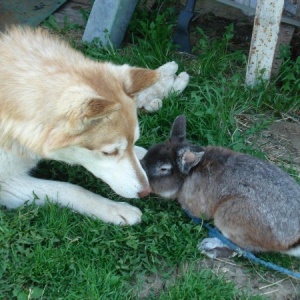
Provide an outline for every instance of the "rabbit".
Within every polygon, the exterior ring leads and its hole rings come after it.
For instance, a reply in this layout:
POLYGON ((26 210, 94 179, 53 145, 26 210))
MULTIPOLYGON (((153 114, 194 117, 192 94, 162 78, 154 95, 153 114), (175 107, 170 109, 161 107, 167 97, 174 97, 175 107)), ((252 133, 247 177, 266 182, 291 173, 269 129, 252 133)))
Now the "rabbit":
MULTIPOLYGON (((260 159, 222 147, 211 146, 203 147, 191 143, 186 140, 186 119, 184 115, 180 115, 174 121, 169 139, 165 142, 152 146, 141 161, 143 167, 148 177, 152 193, 168 199, 177 199, 180 205, 194 217, 214 220, 214 224, 226 238, 240 247, 253 252, 263 252, 270 251, 280 252, 295 256, 300 256, 300 187, 294 179, 278 167, 260 159)), ((205 242, 203 247, 210 247, 205 242)))

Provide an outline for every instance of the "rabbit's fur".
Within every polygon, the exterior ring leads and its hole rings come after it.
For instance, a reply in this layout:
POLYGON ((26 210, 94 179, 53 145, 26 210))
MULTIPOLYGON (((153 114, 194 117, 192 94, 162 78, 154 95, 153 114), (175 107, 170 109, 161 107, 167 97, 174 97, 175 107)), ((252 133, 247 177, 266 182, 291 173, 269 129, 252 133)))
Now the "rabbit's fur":
POLYGON ((209 219, 214 219, 214 224, 226 237, 239 246, 251 251, 279 251, 293 255, 300 256, 300 187, 295 180, 276 166, 251 156, 220 147, 202 147, 189 143, 186 139, 186 120, 184 116, 178 116, 174 122, 170 138, 166 142, 155 145, 150 148, 141 162, 149 179, 152 192, 166 198, 177 199, 181 206, 194 216, 209 219))

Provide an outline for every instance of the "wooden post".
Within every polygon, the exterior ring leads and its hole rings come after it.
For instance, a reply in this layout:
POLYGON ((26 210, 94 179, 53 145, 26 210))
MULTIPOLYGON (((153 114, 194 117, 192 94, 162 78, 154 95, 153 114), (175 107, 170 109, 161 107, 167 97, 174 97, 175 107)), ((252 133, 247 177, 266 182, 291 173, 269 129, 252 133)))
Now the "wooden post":
POLYGON ((250 86, 254 86, 260 78, 264 80, 268 80, 270 79, 273 60, 279 32, 280 25, 284 2, 284 0, 274 0, 270 1, 262 0, 258 0, 256 10, 249 56, 248 61, 246 77, 246 84, 250 86))
POLYGON ((120 46, 123 40, 126 30, 136 6, 138 0, 95 0, 89 17, 87 23, 83 36, 82 40, 89 43, 93 41, 94 38, 99 38, 103 46, 107 46, 111 43, 116 47, 120 46))

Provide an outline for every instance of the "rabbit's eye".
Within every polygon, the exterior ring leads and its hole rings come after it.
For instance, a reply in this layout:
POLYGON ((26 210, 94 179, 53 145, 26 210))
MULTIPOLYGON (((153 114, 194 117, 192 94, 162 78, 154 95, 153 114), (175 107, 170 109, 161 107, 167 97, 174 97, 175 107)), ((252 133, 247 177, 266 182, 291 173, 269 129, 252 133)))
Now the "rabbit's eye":
POLYGON ((163 164, 159 166, 159 171, 161 175, 165 175, 170 174, 171 168, 172 170, 172 165, 170 164, 163 164))

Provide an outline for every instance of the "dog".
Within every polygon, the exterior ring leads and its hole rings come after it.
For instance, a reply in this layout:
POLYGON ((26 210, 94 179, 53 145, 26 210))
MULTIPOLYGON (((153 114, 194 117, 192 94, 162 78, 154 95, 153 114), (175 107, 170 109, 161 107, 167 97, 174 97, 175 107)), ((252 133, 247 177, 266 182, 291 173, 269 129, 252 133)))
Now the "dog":
MULTIPOLYGON (((176 199, 185 210, 195 217, 205 219, 214 219, 214 223, 224 236, 240 247, 255 252, 276 251, 300 257, 300 187, 292 177, 276 166, 257 158, 221 147, 203 147, 190 143, 186 139, 186 117, 182 115, 175 119, 171 132, 170 138, 165 142, 152 146, 144 157, 141 162, 147 174, 152 192, 165 198, 176 199)), ((225 244, 221 250, 220 244, 210 243, 210 237, 199 246, 206 251, 214 251, 208 247, 216 247, 216 253, 227 252, 225 244)))
POLYGON ((139 160, 146 150, 133 146, 140 136, 137 114, 137 107, 154 111, 162 106, 160 95, 165 95, 172 91, 182 92, 188 82, 188 74, 182 73, 176 76, 177 66, 175 62, 168 63, 156 70, 93 61, 71 47, 65 42, 45 29, 17 26, 13 26, 0 35, 0 198, 0 204, 8 208, 16 208, 28 201, 30 203, 34 200, 37 205, 43 205, 48 198, 62 206, 69 207, 73 210, 114 224, 125 225, 132 225, 141 221, 141 210, 124 202, 116 202, 93 193, 73 184, 40 179, 30 176, 30 172, 41 159, 50 159, 64 162, 71 165, 80 165, 105 182, 118 194, 127 198, 146 197, 150 192, 148 180, 139 160))

